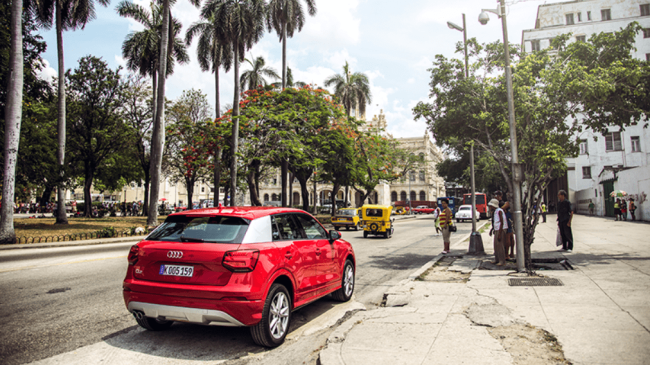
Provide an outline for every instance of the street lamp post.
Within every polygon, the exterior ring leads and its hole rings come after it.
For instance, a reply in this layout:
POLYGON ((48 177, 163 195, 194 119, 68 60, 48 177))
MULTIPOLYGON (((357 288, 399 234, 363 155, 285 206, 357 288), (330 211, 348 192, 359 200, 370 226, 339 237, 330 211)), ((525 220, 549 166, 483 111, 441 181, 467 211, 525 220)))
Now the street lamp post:
POLYGON ((500 0, 497 9, 483 9, 479 17, 479 22, 484 25, 489 21, 488 11, 497 15, 501 18, 504 43, 505 61, 505 67, 509 121, 511 150, 512 156, 513 191, 514 209, 514 221, 515 225, 517 270, 521 272, 525 271, 523 237, 521 202, 521 169, 518 160, 516 132, 512 80, 510 65, 509 44, 508 39, 505 6, 504 0, 500 0))
MULTIPOLYGON (((476 210, 475 180, 474 163, 474 144, 472 140, 470 150, 470 164, 471 186, 471 200, 472 232, 470 236, 470 242, 468 250, 468 254, 475 254, 480 255, 485 253, 481 235, 476 230, 476 218, 475 214, 476 210)), ((462 28, 459 26, 451 22, 447 22, 448 28, 464 32, 463 33, 465 62, 465 77, 468 78, 468 61, 467 38, 467 30, 465 18, 465 13, 462 14, 463 24, 462 28)))

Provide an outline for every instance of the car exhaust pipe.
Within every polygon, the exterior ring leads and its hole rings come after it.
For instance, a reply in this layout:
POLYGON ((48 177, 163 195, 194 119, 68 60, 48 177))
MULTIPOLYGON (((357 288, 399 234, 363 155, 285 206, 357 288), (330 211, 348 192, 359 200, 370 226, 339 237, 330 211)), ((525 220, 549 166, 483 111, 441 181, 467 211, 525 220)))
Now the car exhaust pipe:
POLYGON ((134 310, 133 313, 134 317, 138 320, 142 320, 145 317, 144 312, 136 310, 134 310))

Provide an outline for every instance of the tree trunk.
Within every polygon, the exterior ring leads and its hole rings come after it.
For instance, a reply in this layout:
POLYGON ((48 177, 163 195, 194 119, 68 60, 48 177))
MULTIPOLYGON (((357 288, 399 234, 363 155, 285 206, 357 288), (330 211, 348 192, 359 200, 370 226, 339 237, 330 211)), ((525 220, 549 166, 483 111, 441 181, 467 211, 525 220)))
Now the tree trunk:
POLYGON ((19 147, 22 110, 23 88, 23 61, 22 16, 22 8, 23 2, 13 0, 11 8, 11 46, 10 73, 7 91, 7 98, 5 108, 5 126, 4 159, 2 194, 2 205, 0 209, 0 243, 15 243, 15 235, 13 219, 14 212, 13 208, 15 192, 15 176, 17 156, 19 147))
MULTIPOLYGON (((163 12, 162 27, 160 41, 160 50, 158 75, 160 76, 158 82, 158 91, 156 97, 156 112, 155 116, 150 159, 150 169, 151 183, 149 207, 149 212, 157 212, 160 186, 162 160, 165 140, 165 125, 164 116, 165 112, 164 107, 168 44, 170 29, 169 25, 170 9, 170 0, 163 0, 163 12)), ((151 227, 158 225, 157 214, 149 214, 147 221, 147 225, 151 227)))
POLYGON ((185 182, 188 199, 187 209, 188 211, 193 209, 193 199, 194 181, 188 180, 186 177, 185 182))
POLYGON ((281 162, 281 203, 282 207, 286 207, 287 205, 287 198, 286 194, 287 190, 287 182, 288 166, 288 162, 285 158, 281 162))
POLYGON ((286 51, 287 33, 286 24, 283 24, 282 35, 282 90, 283 90, 287 87, 286 76, 287 72, 286 59, 286 51))
POLYGON ((247 181, 248 183, 251 202, 251 205, 256 206, 260 206, 262 205, 259 198, 257 191, 256 179, 257 169, 259 162, 255 161, 249 165, 249 169, 247 177, 247 181))
POLYGON ((289 172, 289 178, 288 187, 289 185, 288 192, 288 197, 289 203, 287 204, 291 207, 293 207, 294 204, 293 199, 293 183, 294 177, 293 173, 289 172))
POLYGON ((143 215, 148 217, 148 213, 149 205, 148 207, 149 201, 149 200, 150 183, 148 173, 146 176, 145 174, 144 194, 143 215))
POLYGON ((224 206, 229 206, 229 200, 228 198, 230 189, 230 185, 228 184, 227 183, 224 187, 224 206))
POLYGON ((65 81, 64 53, 63 49, 62 30, 62 10, 60 1, 56 1, 55 19, 56 27, 58 65, 58 146, 57 162, 59 166, 61 182, 59 181, 57 192, 57 202, 58 210, 56 220, 56 224, 68 224, 68 221, 65 206, 65 190, 63 186, 66 136, 66 104, 65 81))
POLYGON ((50 200, 52 193, 54 190, 55 186, 51 185, 46 185, 40 200, 40 205, 41 207, 45 207, 46 205, 50 200))
POLYGON ((157 94, 157 71, 153 69, 152 76, 152 91, 153 89, 152 96, 152 120, 156 121, 157 100, 156 96, 157 94))
POLYGON ((221 168, 222 148, 217 145, 215 154, 214 173, 214 189, 213 201, 214 207, 217 207, 219 203, 219 194, 221 174, 221 168))
POLYGON ((88 164, 86 164, 85 169, 84 194, 84 217, 88 218, 92 217, 92 201, 91 190, 94 173, 94 169, 88 164))
POLYGON ((215 67, 215 72, 214 70, 215 76, 215 114, 216 118, 220 118, 221 117, 220 106, 219 85, 219 67, 215 67))
POLYGON ((339 188, 340 190, 340 186, 338 183, 334 183, 334 185, 333 189, 331 193, 331 216, 335 216, 336 208, 336 193, 337 195, 339 188))
POLYGON ((307 185, 308 183, 307 179, 303 179, 299 177, 297 178, 298 180, 301 188, 302 202, 302 209, 306 211, 309 211, 309 193, 307 185))
POLYGON ((234 69, 234 89, 233 112, 232 143, 231 162, 231 169, 230 173, 231 177, 230 186, 231 193, 230 206, 235 206, 236 202, 237 167, 238 138, 239 136, 239 122, 237 117, 239 116, 239 99, 240 95, 239 72, 239 63, 238 42, 237 38, 233 43, 234 69))

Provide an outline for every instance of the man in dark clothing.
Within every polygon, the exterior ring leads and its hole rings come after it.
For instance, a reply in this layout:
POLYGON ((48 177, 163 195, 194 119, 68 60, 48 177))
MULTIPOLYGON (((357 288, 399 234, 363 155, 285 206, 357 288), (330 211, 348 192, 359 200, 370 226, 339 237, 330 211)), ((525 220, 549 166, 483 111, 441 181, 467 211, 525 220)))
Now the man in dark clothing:
POLYGON ((573 239, 572 235, 571 224, 573 213, 570 202, 567 198, 567 192, 561 189, 558 193, 557 218, 559 228, 562 240, 562 251, 572 252, 573 246, 573 239))

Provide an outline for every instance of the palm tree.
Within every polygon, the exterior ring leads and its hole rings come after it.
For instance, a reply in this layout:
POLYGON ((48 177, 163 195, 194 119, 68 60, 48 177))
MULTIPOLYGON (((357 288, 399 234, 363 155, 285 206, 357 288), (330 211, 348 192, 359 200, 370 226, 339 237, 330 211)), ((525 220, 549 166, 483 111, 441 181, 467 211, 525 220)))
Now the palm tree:
POLYGON ((352 74, 349 69, 347 60, 343 67, 344 75, 335 74, 326 79, 324 85, 327 87, 334 85, 334 93, 339 99, 345 108, 348 115, 351 115, 352 109, 358 107, 361 115, 365 114, 366 104, 371 103, 371 94, 368 77, 362 73, 356 73, 352 74))
MULTIPOLYGON (((268 7, 269 9, 267 19, 267 24, 269 31, 274 29, 278 35, 282 44, 282 90, 287 86, 286 45, 287 37, 293 37, 295 30, 301 31, 304 25, 305 19, 301 0, 270 0, 268 7)), ((314 16, 316 12, 315 0, 305 0, 308 10, 309 15, 314 16)))
MULTIPOLYGON (((155 120, 156 94, 158 75, 158 65, 160 54, 160 37, 162 25, 162 8, 159 4, 151 3, 151 12, 145 8, 128 0, 122 0, 115 9, 121 17, 131 18, 144 26, 145 30, 129 33, 122 45, 122 54, 128 69, 138 73, 143 76, 148 76, 152 78, 153 98, 153 116, 155 120)), ((175 18, 171 16, 173 40, 171 50, 167 56, 167 69, 166 76, 173 74, 175 63, 184 64, 190 62, 184 42, 176 36, 181 32, 182 24, 175 18)), ((148 203, 145 198, 145 205, 148 203)))
MULTIPOLYGON (((221 30, 221 24, 216 22, 211 17, 195 23, 191 25, 186 34, 185 40, 188 47, 195 36, 199 37, 197 48, 197 55, 201 69, 206 72, 211 69, 215 76, 215 110, 216 118, 220 118, 221 112, 219 86, 219 70, 222 66, 227 73, 231 69, 233 58, 231 44, 220 42, 217 35, 221 30)), ((215 153, 214 176, 215 185, 213 201, 215 206, 219 200, 219 195, 221 176, 221 163, 223 150, 222 145, 217 143, 215 153)))
MULTIPOLYGON (((55 22, 57 42, 58 70, 58 144, 57 162, 61 170, 61 177, 63 180, 63 168, 65 156, 66 130, 66 109, 65 76, 63 45, 62 34, 64 30, 74 30, 79 28, 83 29, 88 22, 96 17, 94 0, 78 0, 74 1, 58 0, 41 0, 35 2, 32 11, 36 14, 36 19, 41 27, 50 29, 53 21, 55 22)), ((68 224, 65 206, 65 191, 60 182, 57 195, 58 203, 58 212, 56 220, 56 224, 68 224)), ((96 0, 100 5, 107 6, 111 0, 96 0)))
POLYGON ((237 177, 237 156, 239 132, 239 124, 238 120, 240 91, 239 76, 239 63, 244 60, 244 53, 262 38, 264 31, 264 22, 266 9, 264 0, 208 0, 201 12, 202 17, 206 19, 212 19, 220 24, 217 36, 220 42, 230 44, 233 50, 234 70, 234 84, 233 119, 231 151, 232 158, 231 163, 231 185, 230 189, 232 198, 230 202, 231 206, 235 205, 235 197, 237 177))
MULTIPOLYGON (((301 88, 307 85, 305 82, 299 81, 294 81, 291 68, 287 66, 286 81, 286 87, 294 88, 301 88)), ((281 89, 282 87, 282 82, 276 82, 272 84, 271 85, 275 88, 281 89)))
POLYGON ((15 234, 13 220, 13 209, 15 190, 15 178, 17 155, 20 138, 20 130, 22 118, 23 88, 23 72, 24 68, 23 59, 22 16, 23 1, 12 0, 11 9, 10 31, 11 45, 10 65, 11 69, 7 89, 7 97, 5 109, 5 130, 4 161, 1 216, 0 221, 0 243, 15 243, 15 234))
POLYGON ((265 62, 264 58, 260 56, 254 59, 254 63, 247 59, 244 60, 251 65, 252 69, 247 71, 243 72, 240 78, 240 84, 242 89, 247 90, 256 89, 258 85, 267 86, 268 84, 265 77, 270 77, 276 79, 280 79, 280 77, 274 69, 270 67, 265 67, 265 62))
MULTIPOLYGON (((168 56, 170 39, 174 39, 170 27, 171 20, 170 7, 170 0, 162 0, 163 4, 162 15, 162 24, 160 42, 160 48, 158 66, 158 75, 161 76, 158 82, 158 89, 156 93, 156 103, 154 123, 152 134, 152 141, 150 165, 151 187, 150 191, 149 212, 153 213, 157 212, 162 166, 165 136, 164 107, 165 103, 165 88, 168 56)), ((156 214, 148 214, 147 225, 152 227, 158 225, 158 215, 156 214)), ((193 5, 198 6, 200 0, 189 0, 193 5)))

